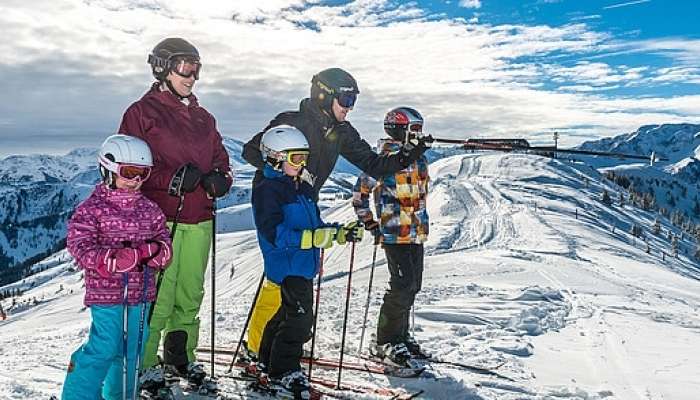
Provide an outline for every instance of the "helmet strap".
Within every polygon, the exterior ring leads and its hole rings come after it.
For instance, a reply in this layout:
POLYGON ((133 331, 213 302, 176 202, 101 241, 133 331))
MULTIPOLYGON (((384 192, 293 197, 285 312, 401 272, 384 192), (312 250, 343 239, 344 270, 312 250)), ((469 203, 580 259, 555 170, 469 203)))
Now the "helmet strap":
POLYGON ((183 96, 179 94, 172 84, 172 83, 169 79, 165 78, 164 81, 169 91, 175 95, 179 100, 183 100, 188 98, 191 94, 186 96, 183 96))
POLYGON ((110 171, 106 168, 104 166, 100 165, 99 170, 103 182, 108 188, 112 189, 116 189, 116 174, 110 171))

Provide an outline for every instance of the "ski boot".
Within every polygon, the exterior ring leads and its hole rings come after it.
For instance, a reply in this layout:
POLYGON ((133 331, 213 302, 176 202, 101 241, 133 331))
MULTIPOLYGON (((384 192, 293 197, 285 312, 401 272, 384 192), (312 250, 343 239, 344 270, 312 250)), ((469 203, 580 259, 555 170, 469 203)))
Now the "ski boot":
POLYGON ((199 386, 203 384, 206 377, 206 374, 201 364, 196 363, 192 362, 188 362, 187 364, 177 366, 173 365, 166 365, 166 371, 173 375, 186 380, 189 386, 199 386))
POLYGON ((413 358, 421 360, 427 360, 431 358, 431 354, 428 353, 421 349, 420 344, 411 335, 407 335, 404 339, 404 343, 413 358))
POLYGON ((401 342, 396 344, 387 343, 380 345, 376 345, 374 349, 373 356, 381 360, 381 362, 391 367, 399 369, 420 370, 425 369, 412 356, 405 343, 401 342))
POLYGON ((161 389, 166 387, 166 381, 162 366, 160 365, 156 365, 142 371, 139 378, 139 386, 141 390, 149 393, 155 396, 161 389))
POLYGON ((290 371, 275 379, 272 382, 279 386, 279 389, 287 392, 293 395, 295 400, 309 400, 311 397, 311 387, 307 377, 302 371, 297 370, 295 371, 290 371))
POLYGON ((242 363, 257 362, 258 358, 257 353, 249 349, 247 341, 243 340, 241 343, 241 351, 238 357, 238 361, 242 363))

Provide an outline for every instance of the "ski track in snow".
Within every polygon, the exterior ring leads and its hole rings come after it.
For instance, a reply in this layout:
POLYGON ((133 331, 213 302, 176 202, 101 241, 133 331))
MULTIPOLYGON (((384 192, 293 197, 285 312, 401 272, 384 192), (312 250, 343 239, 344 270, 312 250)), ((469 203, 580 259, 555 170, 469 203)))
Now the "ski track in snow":
MULTIPOLYGON (((431 232, 427 247, 423 288, 416 298, 415 335, 426 349, 441 359, 487 367, 503 364, 497 371, 515 381, 472 373, 444 364, 434 364, 421 379, 404 379, 344 370, 343 380, 425 391, 421 399, 694 399, 700 388, 700 352, 697 345, 700 334, 700 288, 698 266, 685 258, 663 260, 636 247, 622 228, 612 234, 610 225, 622 226, 631 219, 622 209, 607 208, 596 201, 605 184, 590 169, 536 156, 471 154, 437 161, 431 165, 432 181, 429 202, 431 232)), ((36 303, 15 307, 9 320, 0 323, 0 352, 5 366, 0 373, 0 399, 44 399, 59 392, 70 353, 82 343, 89 329, 89 311, 82 306, 82 281, 69 262, 56 262, 57 266, 30 278, 37 283, 24 297, 44 297, 36 303)), ((261 259, 254 230, 239 230, 230 220, 225 232, 217 236, 216 346, 235 347, 261 275, 261 259)), ((350 251, 350 246, 337 246, 326 251, 315 354, 337 358, 340 347, 350 251)), ((356 360, 373 249, 368 240, 356 246, 345 352, 349 361, 356 360)), ((378 251, 365 344, 373 333, 388 278, 383 250, 378 251)), ((355 219, 349 203, 335 203, 324 210, 324 220, 335 223, 355 219)), ((210 342, 210 294, 208 281, 201 316, 200 344, 210 342)), ((223 379, 226 392, 240 390, 245 385, 223 379)), ((319 369, 313 375, 335 379, 335 372, 319 369)), ((353 394, 347 398, 360 399, 377 397, 353 394)), ((652 238, 650 244, 662 246, 662 238, 652 238)), ((247 213, 237 205, 235 216, 247 213)), ((66 260, 65 251, 53 257, 66 260)))

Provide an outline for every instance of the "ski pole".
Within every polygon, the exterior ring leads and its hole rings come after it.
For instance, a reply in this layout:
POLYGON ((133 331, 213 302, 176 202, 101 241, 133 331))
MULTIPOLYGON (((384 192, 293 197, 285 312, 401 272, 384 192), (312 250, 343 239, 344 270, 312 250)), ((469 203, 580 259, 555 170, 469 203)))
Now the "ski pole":
POLYGON ((346 335, 347 321, 349 308, 351 288, 351 283, 354 260, 355 246, 355 241, 353 241, 351 247, 350 263, 349 267, 348 282, 347 288, 345 309, 343 327, 341 343, 341 350, 339 362, 339 368, 337 384, 337 388, 340 389, 341 385, 341 377, 343 365, 344 348, 346 335))
POLYGON ((325 249, 321 248, 320 253, 320 261, 319 274, 317 279, 317 283, 315 305, 313 327, 313 331, 311 344, 311 348, 308 371, 308 379, 311 380, 312 374, 312 369, 314 357, 315 342, 316 336, 316 331, 319 308, 320 300, 320 293, 321 281, 323 276, 323 272, 324 252, 325 249))
POLYGON ((363 323, 361 333, 360 343, 358 349, 358 356, 361 356, 363 346, 363 342, 366 328, 368 315, 368 311, 370 303, 374 272, 376 263, 377 249, 379 245, 377 238, 375 238, 372 260, 367 297, 365 307, 363 323))
POLYGON ((122 366, 123 377, 122 384, 122 396, 123 400, 127 400, 127 382, 128 378, 127 371, 127 355, 128 321, 128 273, 123 273, 123 284, 124 288, 123 297, 123 334, 122 341, 123 347, 122 351, 123 355, 122 366))
POLYGON ((415 305, 412 305, 411 312, 411 316, 412 320, 411 325, 411 334, 415 339, 415 305))
POLYGON ((253 312, 260 292, 262 287, 265 276, 264 271, 260 279, 251 307, 249 311, 242 331, 235 351, 227 373, 231 373, 233 367, 240 349, 242 342, 253 312))
POLYGON ((212 203, 212 238, 211 261, 211 360, 210 358, 211 366, 211 375, 212 379, 215 375, 214 367, 215 368, 214 360, 215 350, 215 287, 216 265, 216 225, 217 205, 215 197, 212 203))
POLYGON ((137 399, 137 395, 139 391, 138 385, 139 381, 139 374, 143 341, 143 337, 147 299, 147 293, 149 273, 148 267, 145 263, 143 266, 143 283, 140 314, 138 336, 138 340, 136 349, 135 372, 134 383, 133 400, 137 399))

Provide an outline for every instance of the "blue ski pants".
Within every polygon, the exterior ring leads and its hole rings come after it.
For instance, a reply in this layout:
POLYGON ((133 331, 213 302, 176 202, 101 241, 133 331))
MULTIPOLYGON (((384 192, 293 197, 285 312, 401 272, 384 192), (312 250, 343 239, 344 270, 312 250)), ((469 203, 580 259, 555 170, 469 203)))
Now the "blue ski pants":
MULTIPOLYGON (((123 395, 123 305, 91 305, 92 320, 88 340, 72 354, 69 369, 63 387, 61 400, 121 400, 123 395)), ((134 388, 135 368, 138 340, 139 325, 142 305, 146 307, 145 314, 147 319, 150 304, 128 306, 127 316, 128 320, 127 341, 127 399, 131 399, 134 388)), ((144 321, 142 348, 138 350, 143 354, 143 347, 148 337, 148 322, 144 321)))

